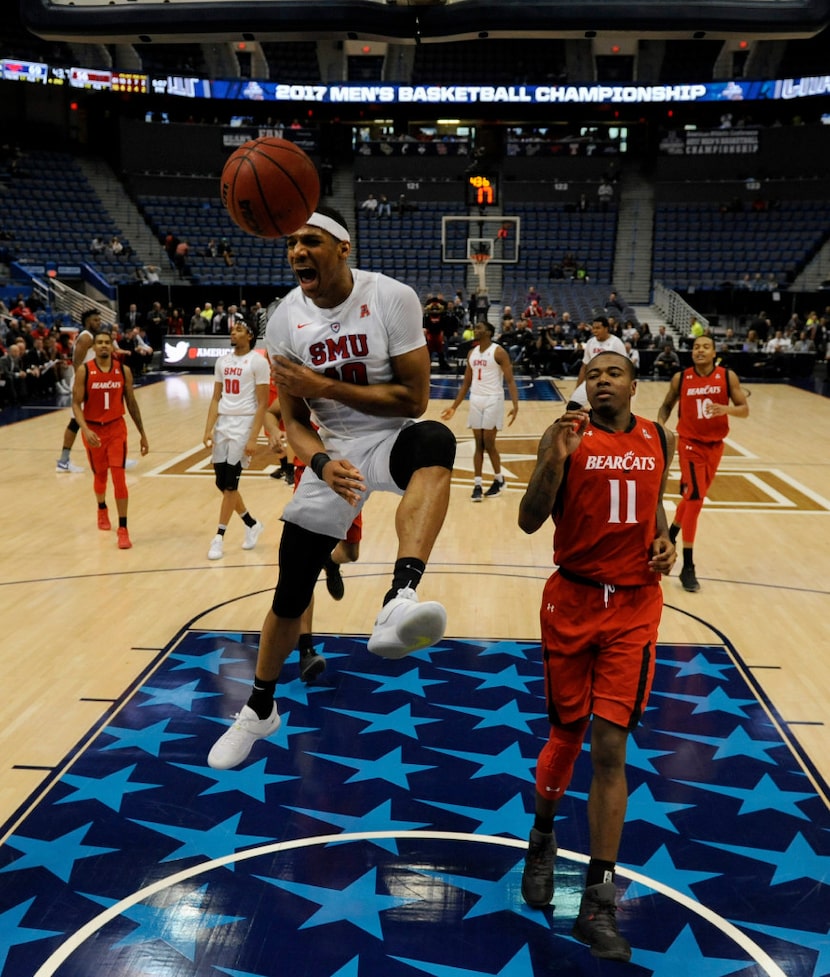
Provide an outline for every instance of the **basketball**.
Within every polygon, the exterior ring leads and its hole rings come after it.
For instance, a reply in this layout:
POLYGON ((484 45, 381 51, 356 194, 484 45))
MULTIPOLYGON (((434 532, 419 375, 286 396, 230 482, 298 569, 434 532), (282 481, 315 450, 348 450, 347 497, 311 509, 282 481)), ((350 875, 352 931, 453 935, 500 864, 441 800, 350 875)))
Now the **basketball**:
POLYGON ((315 165, 303 150, 290 141, 273 137, 263 137, 246 142, 235 150, 224 165, 221 178, 221 199, 230 216, 237 225, 249 234, 265 238, 277 238, 295 231, 304 224, 316 208, 320 194, 320 183, 315 165))

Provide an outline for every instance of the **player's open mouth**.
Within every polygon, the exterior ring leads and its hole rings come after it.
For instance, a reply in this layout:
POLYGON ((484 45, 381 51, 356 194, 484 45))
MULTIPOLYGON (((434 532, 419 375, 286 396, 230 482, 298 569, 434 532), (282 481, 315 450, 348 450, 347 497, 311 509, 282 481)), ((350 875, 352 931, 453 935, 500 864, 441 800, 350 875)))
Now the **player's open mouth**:
POLYGON ((317 277, 316 269, 305 267, 303 268, 294 268, 295 274, 300 282, 304 284, 308 284, 314 282, 317 277))

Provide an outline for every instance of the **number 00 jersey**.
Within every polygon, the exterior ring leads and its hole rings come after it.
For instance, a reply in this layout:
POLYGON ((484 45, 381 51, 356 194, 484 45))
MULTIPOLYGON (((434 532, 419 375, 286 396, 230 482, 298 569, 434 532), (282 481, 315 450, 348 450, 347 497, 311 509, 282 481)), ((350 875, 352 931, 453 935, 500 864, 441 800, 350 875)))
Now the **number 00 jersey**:
POLYGON ((656 515, 667 458, 666 438, 663 429, 651 421, 632 415, 632 423, 626 432, 612 432, 591 420, 578 448, 568 459, 554 508, 554 561, 560 568, 599 583, 626 586, 653 584, 660 578, 648 569, 652 543, 656 534, 656 515))
MULTIPOLYGON (((318 308, 298 287, 289 292, 272 315, 266 327, 266 345, 270 357, 289 351, 311 369, 345 382, 366 385, 393 382, 393 373, 390 358, 405 354, 425 345, 420 301, 413 288, 381 274, 353 269, 353 290, 342 305, 329 309, 318 308)), ((378 432, 390 432, 402 427, 403 418, 367 414, 331 399, 313 397, 308 402, 324 443, 331 439, 363 437, 378 432)))

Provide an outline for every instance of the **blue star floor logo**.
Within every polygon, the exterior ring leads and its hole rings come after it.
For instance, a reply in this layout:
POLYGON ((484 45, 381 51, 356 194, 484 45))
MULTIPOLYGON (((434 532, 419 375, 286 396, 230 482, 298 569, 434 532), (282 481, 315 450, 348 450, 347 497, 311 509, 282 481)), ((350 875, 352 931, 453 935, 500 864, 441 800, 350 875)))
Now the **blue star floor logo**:
MULTIPOLYGON (((600 963, 570 935, 583 884, 587 845, 586 807, 591 768, 587 744, 556 823, 559 846, 554 905, 545 911, 528 909, 520 895, 521 873, 533 802, 535 758, 547 735, 538 647, 530 642, 449 640, 393 663, 368 654, 364 639, 324 635, 318 642, 330 665, 317 685, 302 685, 294 661, 287 666, 277 692, 283 723, 272 739, 259 742, 241 768, 219 772, 206 766, 207 751, 247 697, 257 635, 189 631, 161 655, 152 674, 115 709, 110 720, 67 765, 0 850, 0 977, 175 974, 179 977, 273 977, 296 973, 311 977, 578 977, 618 971, 619 963, 600 963)), ((632 973, 662 977, 826 977, 830 972, 830 818, 820 783, 751 685, 730 648, 715 645, 659 646, 655 689, 643 724, 631 737, 628 755, 630 801, 617 879, 620 927, 633 946, 632 973)))

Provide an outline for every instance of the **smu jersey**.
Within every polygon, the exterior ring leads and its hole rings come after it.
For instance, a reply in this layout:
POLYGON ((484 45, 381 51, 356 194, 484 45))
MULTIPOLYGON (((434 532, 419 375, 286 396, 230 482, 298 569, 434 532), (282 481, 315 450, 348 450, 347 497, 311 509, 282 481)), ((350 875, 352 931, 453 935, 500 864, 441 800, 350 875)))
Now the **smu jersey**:
MULTIPOLYGON (((346 382, 367 385, 392 382, 393 374, 390 358, 410 352, 425 345, 420 300, 412 288, 381 274, 352 269, 353 288, 348 298, 341 305, 331 309, 318 308, 298 287, 289 292, 271 316, 266 328, 266 346, 270 356, 292 354, 313 370, 346 382)), ((328 398, 310 398, 307 403, 325 444, 330 439, 362 437, 377 432, 391 432, 401 427, 402 417, 371 416, 328 398)))
POLYGON ((615 335, 611 335, 606 339, 601 341, 592 336, 585 344, 582 362, 587 365, 596 355, 602 352, 615 352, 627 357, 628 355, 626 351, 624 343, 615 335))
POLYGON ((269 384, 270 369, 264 357, 255 351, 250 351, 242 356, 231 353, 219 358, 215 364, 214 373, 215 382, 222 385, 222 395, 219 402, 218 414, 237 416, 255 414, 257 409, 256 386, 269 384))
POLYGON ((692 366, 681 373, 679 392, 677 433, 680 437, 689 440, 704 442, 720 442, 727 436, 729 429, 728 415, 709 416, 706 409, 710 403, 729 405, 729 388, 728 369, 723 366, 716 366, 708 376, 700 376, 692 366))
POLYGON ((596 424, 592 418, 576 451, 568 458, 554 508, 554 561, 559 567, 599 583, 632 586, 655 583, 658 577, 648 569, 652 543, 656 534, 656 515, 667 455, 665 433, 654 422, 632 415, 632 424, 627 432, 612 432, 596 424))
POLYGON ((121 364, 113 359, 109 371, 101 370, 94 359, 85 364, 86 372, 85 394, 83 412, 85 419, 96 424, 107 424, 124 415, 124 406, 123 399, 125 380, 121 364))
POLYGON ((495 357, 499 346, 491 342, 487 349, 482 352, 477 345, 468 353, 468 363, 472 371, 471 397, 491 398, 504 397, 502 370, 495 357))

